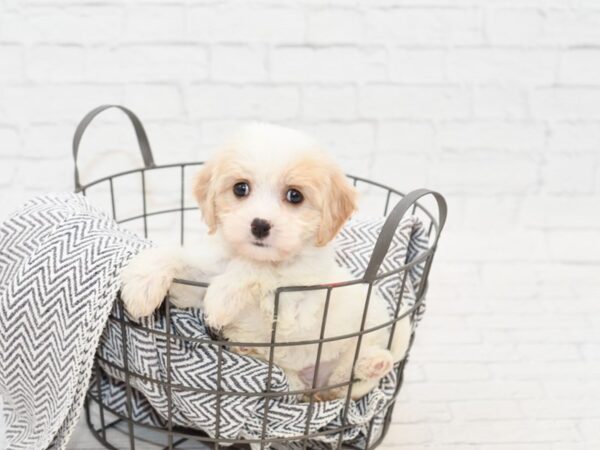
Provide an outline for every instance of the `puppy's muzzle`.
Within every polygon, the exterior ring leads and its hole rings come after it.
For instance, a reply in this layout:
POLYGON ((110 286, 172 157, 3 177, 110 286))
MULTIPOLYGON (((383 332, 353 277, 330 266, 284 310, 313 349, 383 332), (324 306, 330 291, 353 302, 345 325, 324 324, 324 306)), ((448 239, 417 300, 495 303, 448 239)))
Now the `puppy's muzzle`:
POLYGON ((271 228, 271 224, 267 221, 259 218, 254 218, 251 224, 251 229, 252 235, 259 239, 262 239, 268 236, 271 228))

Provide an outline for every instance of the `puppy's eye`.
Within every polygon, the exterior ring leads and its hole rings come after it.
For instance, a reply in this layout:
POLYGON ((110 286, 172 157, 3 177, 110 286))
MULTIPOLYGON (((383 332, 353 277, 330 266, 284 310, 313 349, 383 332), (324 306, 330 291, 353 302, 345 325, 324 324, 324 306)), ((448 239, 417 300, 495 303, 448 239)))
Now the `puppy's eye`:
POLYGON ((250 191, 250 187, 248 183, 244 182, 238 182, 240 183, 236 183, 233 187, 233 192, 235 196, 240 197, 244 197, 249 195, 250 191))
POLYGON ((295 189, 289 189, 286 194, 286 200, 290 203, 294 204, 298 204, 302 202, 304 199, 303 194, 299 191, 295 189))

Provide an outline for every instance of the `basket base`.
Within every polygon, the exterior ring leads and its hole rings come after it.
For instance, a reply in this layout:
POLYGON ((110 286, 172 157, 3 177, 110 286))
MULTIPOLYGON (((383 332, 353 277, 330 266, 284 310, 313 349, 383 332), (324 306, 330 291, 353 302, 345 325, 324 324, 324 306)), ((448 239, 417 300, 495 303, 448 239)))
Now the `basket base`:
MULTIPOLYGON (((104 447, 110 450, 132 450, 136 449, 151 450, 168 450, 172 449, 183 450, 208 450, 212 449, 249 450, 260 449, 260 445, 240 444, 228 445, 202 442, 191 437, 179 437, 176 432, 171 433, 167 430, 153 430, 131 423, 128 419, 119 417, 108 411, 104 410, 102 420, 99 412, 100 408, 95 397, 87 395, 84 407, 87 427, 96 440, 104 447)), ((378 440, 365 449, 346 445, 339 447, 340 450, 372 450, 379 446, 384 437, 385 433, 378 440)), ((271 448, 275 450, 287 450, 285 445, 272 444, 271 448)), ((189 429, 184 431, 191 434, 200 434, 207 436, 197 430, 189 429)))

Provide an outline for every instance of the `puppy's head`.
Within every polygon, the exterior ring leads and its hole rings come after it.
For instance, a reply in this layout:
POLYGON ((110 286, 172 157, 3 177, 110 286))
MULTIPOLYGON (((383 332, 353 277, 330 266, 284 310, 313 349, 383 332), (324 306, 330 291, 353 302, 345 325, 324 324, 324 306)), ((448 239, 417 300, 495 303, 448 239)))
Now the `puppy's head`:
POLYGON ((219 230, 230 249, 237 256, 258 261, 279 262, 289 260, 311 246, 323 246, 333 239, 342 226, 356 208, 356 192, 339 168, 323 153, 312 139, 302 133, 278 126, 265 124, 254 124, 243 129, 236 138, 202 167, 195 181, 195 195, 211 234, 219 230))

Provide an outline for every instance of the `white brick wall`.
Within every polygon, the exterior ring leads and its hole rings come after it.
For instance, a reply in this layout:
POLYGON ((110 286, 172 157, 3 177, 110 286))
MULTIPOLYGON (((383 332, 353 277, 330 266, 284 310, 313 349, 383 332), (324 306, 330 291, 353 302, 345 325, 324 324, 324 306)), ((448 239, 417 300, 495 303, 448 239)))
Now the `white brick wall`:
MULTIPOLYGON (((28 197, 51 190, 72 189, 71 137, 77 121, 91 108, 102 103, 125 103, 145 121, 158 163, 201 159, 241 122, 257 119, 292 125, 315 133, 349 169, 407 190, 427 185, 448 195, 450 217, 433 273, 429 312, 419 334, 387 446, 401 449, 557 450, 598 448, 600 411, 600 276, 600 4, 592 0, 320 0, 140 1, 3 0, 0 9, 0 220, 28 197)), ((92 129, 83 144, 83 179, 139 164, 131 130, 118 113, 109 113, 92 129)))

